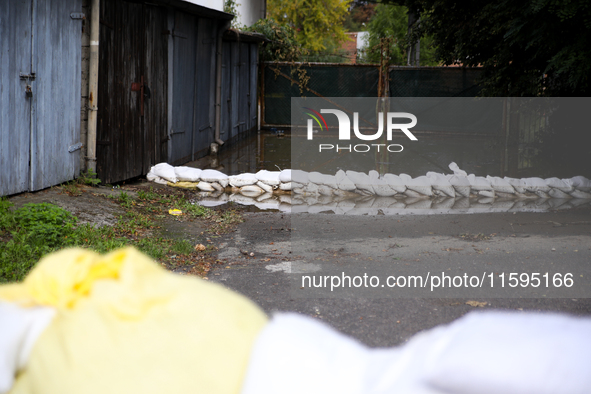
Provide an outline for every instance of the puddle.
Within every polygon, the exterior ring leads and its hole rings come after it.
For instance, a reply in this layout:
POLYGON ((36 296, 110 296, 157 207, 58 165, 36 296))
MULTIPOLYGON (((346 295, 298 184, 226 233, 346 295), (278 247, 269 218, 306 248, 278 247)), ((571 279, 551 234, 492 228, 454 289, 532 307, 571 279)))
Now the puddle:
POLYGON ((213 195, 209 193, 198 193, 198 198, 194 201, 202 206, 214 207, 224 205, 231 202, 243 205, 248 207, 247 211, 259 212, 264 211, 279 211, 289 213, 333 214, 352 215, 423 215, 446 214, 462 214, 500 212, 541 212, 579 208, 586 208, 591 209, 591 199, 545 199, 541 198, 531 199, 473 198, 416 198, 376 197, 360 196, 356 198, 344 198, 324 196, 314 197, 306 197, 283 195, 264 194, 256 198, 247 197, 240 194, 227 194, 213 195))
POLYGON ((263 169, 271 171, 281 170, 291 168, 291 141, 289 133, 279 133, 283 128, 275 131, 268 130, 252 133, 239 140, 223 146, 216 157, 208 156, 184 165, 186 166, 204 169, 215 169, 229 175, 237 175, 243 173, 254 173, 263 169))

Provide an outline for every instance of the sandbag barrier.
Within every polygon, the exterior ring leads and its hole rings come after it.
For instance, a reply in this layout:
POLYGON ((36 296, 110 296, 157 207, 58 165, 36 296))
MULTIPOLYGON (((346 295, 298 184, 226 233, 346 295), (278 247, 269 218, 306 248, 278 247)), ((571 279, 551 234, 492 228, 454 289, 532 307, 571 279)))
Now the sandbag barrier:
POLYGON ((449 167, 453 174, 444 174, 429 172, 424 176, 413 178, 405 174, 386 174, 381 177, 377 171, 366 173, 340 170, 334 175, 296 170, 271 171, 261 170, 255 174, 251 173, 229 176, 216 170, 204 170, 188 167, 173 167, 166 163, 160 163, 152 168, 147 177, 150 181, 177 187, 198 190, 199 204, 207 206, 221 205, 230 201, 246 205, 253 205, 261 209, 272 209, 289 212, 304 212, 315 213, 331 211, 336 214, 362 215, 393 214, 430 214, 454 212, 478 212, 543 211, 551 209, 567 209, 591 203, 591 181, 581 175, 566 179, 552 178, 536 178, 484 177, 468 174, 452 162, 449 167))

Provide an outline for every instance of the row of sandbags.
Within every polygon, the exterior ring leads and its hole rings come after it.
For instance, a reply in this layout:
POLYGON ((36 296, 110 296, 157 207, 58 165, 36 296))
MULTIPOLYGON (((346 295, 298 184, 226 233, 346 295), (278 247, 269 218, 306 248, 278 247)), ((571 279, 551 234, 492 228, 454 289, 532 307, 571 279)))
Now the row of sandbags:
POLYGON ((241 194, 209 193, 204 192, 199 195, 198 204, 211 207, 232 202, 255 207, 261 210, 275 210, 298 213, 312 213, 331 212, 336 214, 357 215, 429 214, 487 212, 539 212, 548 210, 567 209, 591 203, 588 199, 557 199, 553 198, 511 199, 486 197, 474 198, 440 196, 432 199, 420 198, 407 198, 403 199, 394 197, 359 196, 352 198, 329 196, 276 195, 267 192, 257 197, 248 197, 241 194))
POLYGON ((296 170, 291 171, 292 179, 291 185, 294 193, 309 196, 321 195, 328 196, 334 195, 341 196, 351 193, 388 197, 398 195, 414 198, 445 196, 453 198, 458 197, 472 197, 476 196, 494 198, 498 197, 509 198, 529 198, 533 197, 563 199, 577 198, 582 199, 591 199, 591 181, 583 176, 577 176, 569 179, 549 178, 545 179, 532 177, 519 179, 507 177, 502 178, 489 176, 485 177, 469 175, 452 162, 449 166, 454 174, 444 174, 429 172, 424 176, 413 178, 406 174, 386 174, 381 177, 377 171, 371 171, 367 174, 350 170, 346 171, 340 170, 334 175, 327 175, 316 172, 307 172, 296 170))
POLYGON ((231 176, 226 175, 219 171, 211 169, 202 170, 197 168, 178 166, 180 167, 174 167, 166 163, 161 163, 152 167, 146 179, 162 184, 173 185, 182 184, 183 187, 197 189, 204 192, 222 192, 226 191, 237 192, 247 196, 254 197, 267 193, 280 192, 291 192, 291 170, 277 171, 272 171, 262 170, 256 173, 247 173, 231 176), (286 178, 289 181, 281 181, 286 178))
POLYGON ((406 174, 387 174, 380 176, 376 170, 367 173, 340 170, 334 175, 296 170, 271 171, 263 170, 256 173, 245 173, 233 176, 229 176, 216 170, 204 170, 188 167, 174 167, 164 162, 152 167, 147 179, 162 183, 193 182, 197 189, 208 192, 216 191, 220 192, 227 191, 238 192, 246 196, 255 197, 268 193, 280 192, 291 192, 296 195, 309 196, 325 196, 352 197, 359 195, 386 197, 396 196, 418 198, 446 196, 451 198, 460 197, 516 198, 525 199, 532 197, 562 199, 591 199, 591 181, 581 175, 566 179, 552 178, 536 178, 484 177, 468 174, 452 162, 449 166, 454 174, 444 174, 433 172, 414 178, 406 174))

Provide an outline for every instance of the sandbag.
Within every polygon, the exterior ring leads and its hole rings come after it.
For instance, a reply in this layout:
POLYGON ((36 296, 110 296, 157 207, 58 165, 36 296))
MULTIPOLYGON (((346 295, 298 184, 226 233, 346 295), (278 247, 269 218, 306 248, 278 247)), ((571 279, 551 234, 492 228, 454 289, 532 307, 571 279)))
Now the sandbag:
POLYGON ((201 169, 183 166, 178 167, 174 167, 174 169, 176 176, 179 181, 194 182, 199 182, 202 171, 201 169))
POLYGON ((229 177, 229 184, 235 187, 239 188, 244 186, 256 184, 258 181, 255 174, 251 173, 243 173, 238 175, 229 177))
POLYGON ((338 189, 345 191, 353 191, 357 188, 356 187, 355 183, 351 181, 343 170, 339 170, 336 174, 335 176, 337 183, 338 189))
POLYGON ((177 183, 178 179, 176 175, 174 167, 166 163, 159 163, 151 168, 150 172, 157 176, 166 180, 170 182, 177 183))
POLYGON ((278 186, 281 182, 279 178, 280 171, 275 171, 261 170, 255 174, 258 180, 270 186, 278 186))
POLYGON ((225 188, 228 184, 228 175, 224 174, 219 171, 210 169, 206 169, 208 170, 203 170, 200 176, 202 181, 211 182, 216 182, 218 183, 225 188))

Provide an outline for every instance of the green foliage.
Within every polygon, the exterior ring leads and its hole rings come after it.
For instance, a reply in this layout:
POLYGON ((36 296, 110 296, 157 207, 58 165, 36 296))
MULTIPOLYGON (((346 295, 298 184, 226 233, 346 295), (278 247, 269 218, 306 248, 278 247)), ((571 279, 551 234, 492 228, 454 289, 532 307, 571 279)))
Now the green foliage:
POLYGON ((10 211, 11 204, 3 200, 0 204, 0 221, 2 238, 0 242, 0 282, 21 280, 40 257, 54 250, 61 245, 65 244, 68 238, 74 233, 74 229, 77 219, 69 212, 55 205, 46 203, 36 204, 26 204, 22 207, 14 211, 10 211))
POLYGON ((347 13, 350 0, 325 0, 321 1, 313 0, 269 0, 267 3, 268 16, 276 20, 281 24, 290 26, 295 30, 297 42, 304 48, 312 52, 322 51, 326 49, 328 44, 337 44, 346 40, 345 30, 343 26, 343 22, 347 13))
POLYGON ((591 89, 591 2, 560 0, 491 0, 459 3, 452 0, 409 0, 406 4, 421 12, 421 24, 415 35, 431 35, 437 48, 436 57, 446 64, 461 64, 467 66, 482 66, 485 72, 483 96, 532 96, 589 95, 591 89))
POLYGON ((34 204, 30 203, 16 210, 12 216, 15 224, 14 228, 16 232, 27 234, 28 241, 37 244, 46 246, 52 248, 62 243, 65 238, 72 233, 77 220, 71 213, 58 206, 47 203, 34 204))
POLYGON ((390 37, 392 38, 389 47, 389 54, 388 63, 394 65, 406 65, 406 43, 405 39, 407 30, 407 22, 406 7, 386 4, 378 4, 375 10, 375 14, 368 24, 368 30, 369 34, 367 51, 362 57, 362 61, 372 63, 380 63, 380 39, 390 37))
MULTIPOLYGON (((367 29, 369 33, 367 50, 360 55, 360 62, 373 63, 380 63, 380 40, 384 38, 391 38, 388 53, 387 63, 391 65, 407 65, 408 61, 407 56, 409 41, 407 34, 408 30, 408 11, 407 7, 382 3, 375 6, 375 13, 373 17, 369 22, 367 29)), ((419 62, 421 66, 434 66, 438 64, 435 55, 435 50, 432 37, 427 36, 420 39, 420 57, 419 62)))
POLYGON ((242 28, 239 23, 238 20, 240 18, 240 14, 237 9, 241 5, 234 0, 225 0, 224 2, 224 6, 223 11, 230 14, 234 15, 235 17, 232 21, 232 27, 237 29, 241 29, 242 28))
POLYGON ((78 183, 91 186, 98 186, 101 182, 101 181, 98 177, 97 173, 93 170, 89 168, 86 172, 82 172, 78 178, 77 179, 78 183))
POLYGON ((366 31, 369 22, 375 14, 375 9, 376 5, 374 2, 369 4, 357 4, 353 5, 350 11, 346 16, 343 25, 346 31, 353 32, 366 31))
POLYGON ((258 20, 254 25, 244 30, 260 33, 264 35, 269 41, 260 45, 260 59, 263 61, 275 61, 294 62, 299 61, 303 53, 302 47, 295 38, 295 33, 293 29, 286 25, 281 25, 271 18, 258 20))
POLYGON ((46 203, 34 204, 27 204, 16 210, 11 209, 12 205, 7 199, 0 199, 0 283, 18 281, 22 280, 39 259, 49 253, 67 247, 82 247, 105 253, 127 245, 133 245, 153 258, 169 265, 194 264, 197 260, 198 253, 193 248, 192 243, 186 240, 175 240, 154 236, 157 227, 153 218, 173 208, 179 208, 184 212, 183 218, 202 218, 211 222, 210 233, 218 233, 226 231, 234 224, 242 221, 242 216, 234 210, 219 212, 188 201, 183 194, 158 194, 151 189, 147 191, 139 191, 137 200, 125 192, 111 197, 126 209, 125 215, 121 215, 114 226, 93 227, 89 224, 79 224, 77 218, 66 210, 55 205, 46 203), (173 260, 171 255, 177 255, 173 260))

